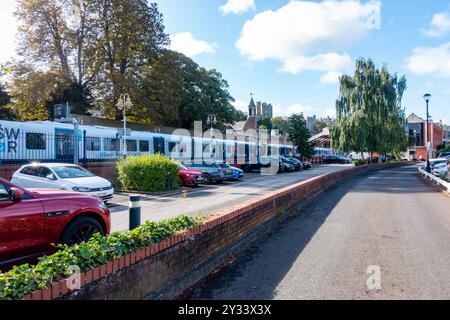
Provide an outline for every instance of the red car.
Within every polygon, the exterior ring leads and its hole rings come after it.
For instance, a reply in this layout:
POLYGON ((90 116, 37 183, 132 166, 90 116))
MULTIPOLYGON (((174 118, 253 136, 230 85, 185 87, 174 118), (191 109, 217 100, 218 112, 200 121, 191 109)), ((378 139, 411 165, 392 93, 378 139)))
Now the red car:
POLYGON ((184 166, 180 164, 179 167, 180 184, 183 186, 187 187, 192 186, 198 186, 199 184, 204 182, 204 178, 203 174, 199 171, 191 169, 189 169, 184 166))
POLYGON ((109 234, 110 230, 110 211, 102 201, 95 197, 69 191, 50 189, 22 189, 0 178, 0 269, 24 262, 34 261, 36 257, 56 251, 53 244, 61 243, 70 245, 88 240, 94 233, 109 234))

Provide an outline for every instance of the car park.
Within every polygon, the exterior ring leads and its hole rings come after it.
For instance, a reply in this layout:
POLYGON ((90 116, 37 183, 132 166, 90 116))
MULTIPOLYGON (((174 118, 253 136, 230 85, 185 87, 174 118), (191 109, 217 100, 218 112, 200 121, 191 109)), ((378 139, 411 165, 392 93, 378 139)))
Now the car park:
POLYGON ((221 163, 219 164, 222 169, 224 170, 225 180, 230 181, 238 181, 244 178, 244 171, 238 168, 232 166, 225 162, 226 163, 221 163))
POLYGON ((195 163, 183 163, 184 166, 189 169, 193 169, 198 171, 202 173, 204 177, 204 183, 207 184, 218 183, 222 183, 225 179, 225 170, 221 168, 219 164, 215 163, 197 163, 193 162, 195 163))
POLYGON ((180 186, 188 187, 193 186, 197 186, 202 183, 204 182, 204 177, 202 173, 200 171, 188 168, 180 164, 178 165, 180 181, 180 186))
POLYGON ((53 244, 65 244, 70 245, 86 241, 97 232, 106 236, 110 231, 110 212, 102 200, 97 198, 73 191, 49 189, 25 189, 0 178, 0 269, 4 269, 22 262, 34 261, 37 256, 54 252, 55 248, 53 244))
POLYGON ((11 182, 22 188, 35 188, 60 189, 78 192, 97 197, 105 201, 113 199, 114 189, 110 181, 97 176, 80 166, 72 164, 56 163, 33 163, 35 164, 24 165, 12 175, 11 182))

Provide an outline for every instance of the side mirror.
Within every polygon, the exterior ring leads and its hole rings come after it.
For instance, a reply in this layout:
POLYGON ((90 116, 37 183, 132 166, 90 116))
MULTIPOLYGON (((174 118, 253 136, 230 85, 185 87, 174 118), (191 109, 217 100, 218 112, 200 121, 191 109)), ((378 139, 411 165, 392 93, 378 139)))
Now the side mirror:
POLYGON ((12 187, 14 188, 11 188, 11 197, 13 202, 20 202, 23 198, 25 194, 23 190, 16 188, 12 187))

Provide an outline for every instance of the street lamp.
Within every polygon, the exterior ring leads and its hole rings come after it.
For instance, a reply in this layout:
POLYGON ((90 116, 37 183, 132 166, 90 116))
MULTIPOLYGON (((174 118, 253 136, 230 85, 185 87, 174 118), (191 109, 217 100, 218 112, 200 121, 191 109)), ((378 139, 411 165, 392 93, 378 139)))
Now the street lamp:
POLYGON ((431 148, 429 141, 429 129, 428 131, 429 125, 429 117, 430 119, 429 112, 429 102, 431 98, 431 94, 428 94, 428 93, 424 95, 424 98, 426 102, 426 118, 427 116, 426 123, 426 137, 427 157, 427 165, 426 169, 428 173, 431 173, 431 168, 429 156, 430 152, 430 146, 431 148))
POLYGON ((116 106, 119 110, 123 111, 123 118, 124 126, 123 131, 124 129, 123 136, 123 156, 125 157, 127 156, 126 129, 127 131, 126 122, 127 121, 126 114, 126 110, 132 108, 133 104, 129 95, 127 94, 121 94, 119 98, 118 102, 116 106))
POLYGON ((213 130, 213 126, 217 124, 218 122, 216 116, 212 114, 210 114, 209 116, 208 114, 207 120, 206 122, 208 126, 210 126, 211 131, 213 130))

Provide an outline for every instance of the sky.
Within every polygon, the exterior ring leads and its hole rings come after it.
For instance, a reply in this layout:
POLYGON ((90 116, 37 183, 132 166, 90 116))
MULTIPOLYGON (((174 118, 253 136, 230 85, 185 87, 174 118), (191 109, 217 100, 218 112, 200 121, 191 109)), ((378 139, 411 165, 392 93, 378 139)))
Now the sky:
MULTIPOLYGON (((450 124, 450 1, 438 0, 336 0, 324 1, 270 0, 154 0, 163 14, 166 31, 171 37, 171 49, 184 53, 204 67, 218 70, 229 83, 232 96, 236 99, 235 106, 246 112, 251 93, 256 101, 273 103, 275 116, 285 116, 301 111, 310 116, 315 115, 319 117, 335 115, 335 102, 339 94, 338 77, 344 73, 351 74, 358 57, 371 58, 379 66, 386 64, 391 72, 406 76, 409 85, 402 102, 408 115, 413 112, 425 118, 425 103, 422 96, 426 93, 432 94, 430 113, 434 120, 450 124)), ((18 25, 13 16, 15 0, 0 0, 0 27, 1 33, 0 64, 15 56, 15 32, 18 25)))

